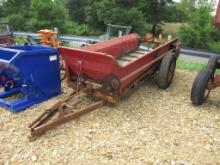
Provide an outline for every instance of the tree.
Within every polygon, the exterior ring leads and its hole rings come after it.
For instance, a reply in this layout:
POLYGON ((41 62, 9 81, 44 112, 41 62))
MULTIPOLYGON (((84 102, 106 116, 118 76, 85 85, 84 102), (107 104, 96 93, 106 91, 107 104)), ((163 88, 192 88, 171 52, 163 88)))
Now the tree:
POLYGON ((28 0, 6 0, 8 1, 4 2, 2 9, 3 9, 3 16, 8 20, 11 27, 15 30, 27 30, 26 25, 29 15, 28 13, 30 5, 30 1, 28 0))
POLYGON ((3 11, 3 7, 1 5, 0 7, 0 21, 4 16, 3 11))
POLYGON ((179 3, 175 3, 168 5, 164 15, 165 19, 163 19, 167 22, 185 22, 190 20, 192 14, 195 9, 195 0, 183 0, 179 3))
POLYGON ((85 22, 86 15, 85 8, 89 5, 89 1, 87 0, 66 0, 67 5, 66 5, 69 11, 69 13, 72 19, 76 22, 82 24, 85 22))
POLYGON ((197 48, 208 48, 208 43, 212 40, 211 37, 212 32, 213 34, 214 28, 213 23, 213 19, 211 15, 212 9, 210 5, 206 2, 201 2, 198 7, 192 15, 190 22, 188 24, 181 27, 179 32, 180 38, 184 46, 187 46, 197 48))
POLYGON ((90 5, 86 7, 85 14, 86 12, 86 16, 85 20, 88 25, 93 29, 104 31, 104 28, 105 30, 107 24, 112 23, 110 24, 115 24, 128 26, 132 26, 132 30, 142 35, 146 32, 146 24, 145 20, 144 15, 135 5, 138 5, 134 3, 137 1, 131 0, 126 1, 124 0, 111 0, 113 1, 106 0, 102 0, 96 1, 90 0, 89 3, 90 5))
MULTIPOLYGON (((82 24, 83 25, 78 25, 78 24, 70 20, 68 10, 65 6, 65 4, 66 0, 46 0, 48 1, 40 0, 8 0, 3 4, 2 9, 2 17, 7 19, 8 20, 10 25, 13 29, 14 30, 29 31, 38 31, 39 29, 46 28, 50 29, 54 27, 58 27, 62 33, 67 33, 83 35, 89 33, 89 30, 87 26, 82 24)), ((0 11, 0 15, 1 17, 1 13, 0 11)))
POLYGON ((151 32, 156 35, 161 32, 161 28, 160 24, 164 19, 165 21, 166 13, 168 14, 170 14, 166 12, 168 5, 173 3, 173 1, 171 0, 149 0, 151 1, 146 0, 145 6, 142 10, 144 9, 145 11, 145 15, 147 23, 148 22, 152 25, 151 32))
POLYGON ((58 0, 53 0, 55 1, 49 0, 46 1, 42 0, 31 0, 30 11, 30 20, 28 24, 28 28, 33 30, 36 31, 43 28, 50 28, 57 27, 62 31, 60 32, 65 33, 68 31, 69 19, 68 11, 65 7, 63 3, 58 0))
POLYGON ((96 31, 104 31, 106 24, 110 23, 114 24, 125 25, 130 25, 133 27, 133 31, 135 31, 142 35, 147 31, 146 26, 146 22, 152 25, 152 32, 156 34, 159 31, 161 22, 167 19, 169 15, 171 15, 170 11, 172 11, 174 17, 175 15, 174 11, 170 10, 168 12, 168 8, 173 4, 173 0, 114 0, 82 0, 66 0, 70 15, 72 20, 80 24, 88 24, 90 28, 96 31))
POLYGON ((46 0, 48 1, 40 0, 8 0, 4 5, 4 17, 7 17, 14 30, 34 31, 38 30, 42 28, 52 28, 56 26, 64 33, 88 34, 90 32, 94 31, 102 33, 106 29, 106 24, 110 23, 115 24, 133 26, 132 30, 142 35, 147 31, 146 25, 148 21, 152 26, 152 31, 157 34, 158 28, 161 22, 166 19, 168 15, 172 15, 168 12, 168 7, 172 4, 172 0, 138 0, 140 1, 132 0, 61 0, 46 0))
POLYGON ((187 17, 188 21, 190 19, 193 12, 194 10, 195 12, 195 0, 181 0, 181 2, 178 6, 179 9, 184 12, 187 17))

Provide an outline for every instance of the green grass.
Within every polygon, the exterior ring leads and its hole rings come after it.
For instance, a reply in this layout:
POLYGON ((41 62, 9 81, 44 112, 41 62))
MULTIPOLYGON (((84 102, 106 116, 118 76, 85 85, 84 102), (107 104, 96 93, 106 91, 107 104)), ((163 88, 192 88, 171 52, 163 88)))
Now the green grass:
POLYGON ((193 62, 186 60, 182 59, 178 59, 177 62, 177 67, 178 69, 191 70, 191 71, 194 70, 199 71, 206 67, 207 64, 205 63, 199 63, 193 62))
MULTIPOLYGON (((206 68, 207 64, 208 63, 199 63, 191 62, 187 60, 183 59, 178 59, 177 62, 177 67, 176 65, 177 69, 179 69, 193 71, 200 71, 205 68, 206 68)), ((215 73, 220 74, 220 69, 216 69, 215 73)))

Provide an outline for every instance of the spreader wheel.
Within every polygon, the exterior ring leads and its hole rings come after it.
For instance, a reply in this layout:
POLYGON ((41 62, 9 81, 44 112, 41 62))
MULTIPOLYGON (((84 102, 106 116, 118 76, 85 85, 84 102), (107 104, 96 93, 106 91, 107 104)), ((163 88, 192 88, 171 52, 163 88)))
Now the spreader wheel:
POLYGON ((194 81, 191 92, 191 100, 194 105, 200 105, 204 103, 207 99, 209 95, 210 91, 209 87, 208 89, 209 84, 213 81, 214 75, 213 71, 208 68, 206 68, 199 73, 194 81))
POLYGON ((176 65, 176 57, 174 53, 172 53, 167 55, 163 58, 163 59, 161 63, 159 71, 159 75, 158 86, 163 89, 165 89, 169 87, 173 79, 175 71, 176 65))

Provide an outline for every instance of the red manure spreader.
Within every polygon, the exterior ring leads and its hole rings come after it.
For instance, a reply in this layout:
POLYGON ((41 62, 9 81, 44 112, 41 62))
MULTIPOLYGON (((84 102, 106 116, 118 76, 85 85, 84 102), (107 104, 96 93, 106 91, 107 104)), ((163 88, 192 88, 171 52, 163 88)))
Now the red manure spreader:
POLYGON ((151 42, 152 47, 145 47, 141 46, 141 39, 136 33, 131 34, 116 38, 77 49, 65 47, 59 47, 58 49, 65 63, 68 86, 74 89, 74 92, 64 99, 62 100, 54 100, 45 112, 35 121, 29 126, 31 129, 31 139, 35 139, 36 137, 41 135, 48 130, 52 129, 61 124, 94 110, 107 103, 114 104, 123 97, 127 96, 141 81, 150 76, 157 71, 159 71, 158 86, 163 89, 165 89, 169 87, 172 81, 174 74, 176 65, 176 61, 179 55, 180 47, 177 39, 173 39, 155 44, 151 42), (92 101, 88 102, 88 100, 84 103, 85 99, 82 101, 79 100, 79 95, 85 95, 93 97, 89 97, 92 101))

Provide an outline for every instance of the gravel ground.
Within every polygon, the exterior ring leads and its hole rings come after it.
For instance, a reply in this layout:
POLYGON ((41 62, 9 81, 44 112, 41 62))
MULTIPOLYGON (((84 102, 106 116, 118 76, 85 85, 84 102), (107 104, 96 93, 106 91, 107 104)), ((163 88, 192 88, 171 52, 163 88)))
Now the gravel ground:
POLYGON ((18 114, 13 114, 0 108, 0 164, 121 164, 158 164, 185 165, 192 164, 201 165, 206 164, 215 165, 220 164, 220 94, 219 89, 213 91, 207 103, 199 107, 192 106, 190 100, 190 93, 192 82, 197 72, 192 72, 177 70, 174 81, 171 87, 165 91, 158 89, 155 79, 148 81, 142 85, 124 101, 113 107, 105 106, 76 120, 63 125, 47 133, 32 143, 26 138, 29 134, 28 124, 43 112, 43 104, 38 105, 18 114))

